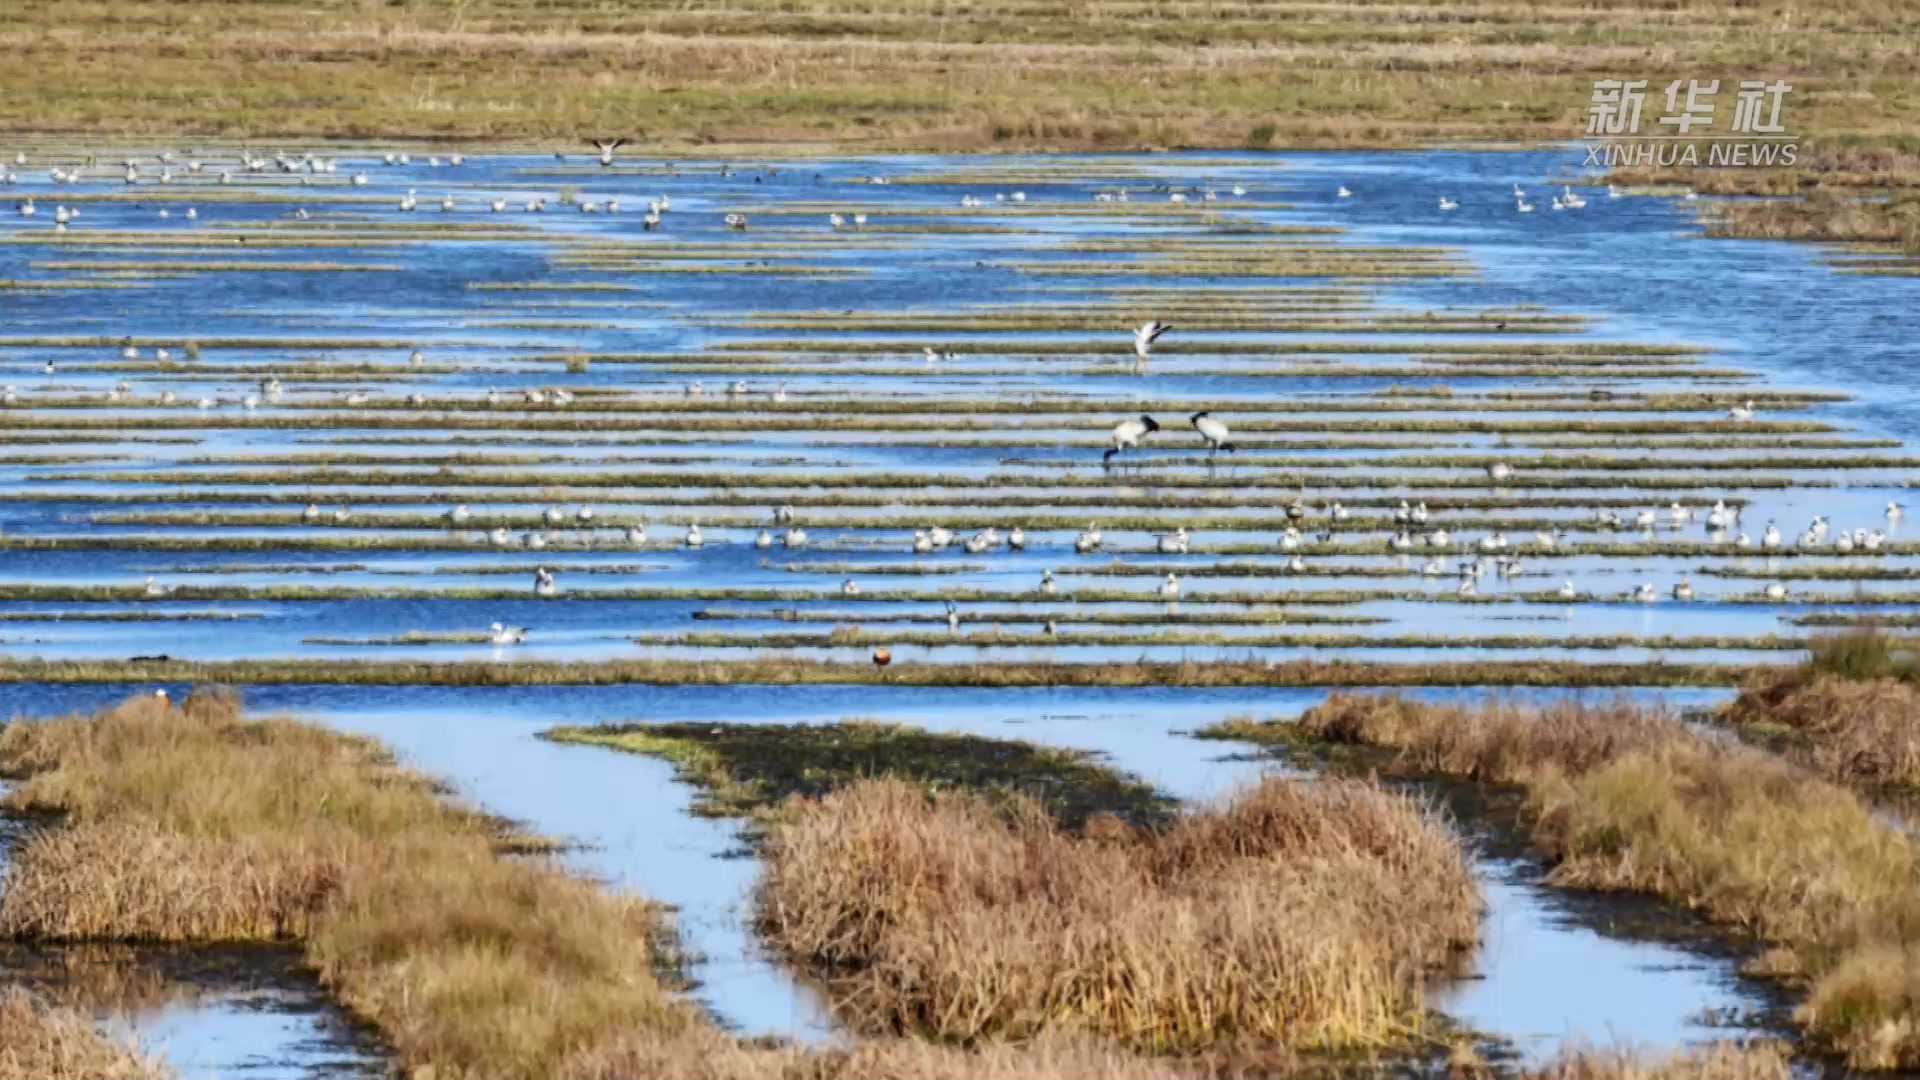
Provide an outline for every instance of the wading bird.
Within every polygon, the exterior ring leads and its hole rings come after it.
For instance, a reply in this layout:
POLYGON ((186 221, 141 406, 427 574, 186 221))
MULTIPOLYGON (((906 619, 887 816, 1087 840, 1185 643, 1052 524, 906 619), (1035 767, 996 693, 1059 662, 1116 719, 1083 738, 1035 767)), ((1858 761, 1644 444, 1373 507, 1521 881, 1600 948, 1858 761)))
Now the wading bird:
POLYGON ((525 642, 527 632, 526 628, 508 627, 499 622, 493 622, 491 626, 490 642, 497 646, 520 644, 525 642))
POLYGON ((1209 411, 1201 411, 1192 415, 1190 423, 1207 444, 1211 455, 1223 450, 1231 454, 1235 452, 1236 446, 1230 439, 1230 431, 1225 423, 1213 417, 1209 411))
POLYGON ((1114 426, 1110 435, 1111 446, 1103 453, 1103 462, 1109 461, 1117 454, 1128 449, 1137 449, 1146 435, 1159 430, 1159 425, 1152 417, 1144 414, 1138 418, 1125 420, 1114 426))
POLYGON ((1166 324, 1155 319, 1133 330, 1134 341, 1133 349, 1137 358, 1144 361, 1149 357, 1151 348, 1158 338, 1173 328, 1171 324, 1166 324))

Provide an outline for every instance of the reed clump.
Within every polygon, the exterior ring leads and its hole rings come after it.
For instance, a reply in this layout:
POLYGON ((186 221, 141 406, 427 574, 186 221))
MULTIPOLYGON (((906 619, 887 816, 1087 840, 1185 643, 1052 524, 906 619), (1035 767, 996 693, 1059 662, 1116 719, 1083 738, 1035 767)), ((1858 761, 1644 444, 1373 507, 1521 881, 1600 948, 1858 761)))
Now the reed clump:
POLYGON ((1702 736, 1669 715, 1618 702, 1605 705, 1564 703, 1536 710, 1497 700, 1480 706, 1431 705, 1388 696, 1337 695, 1302 716, 1290 737, 1394 750, 1399 768, 1522 786, 1534 841, 1554 863, 1553 881, 1567 887, 1644 892, 1678 902, 1768 947, 1753 965, 1755 972, 1802 981, 1810 990, 1794 1018, 1816 1042, 1863 1069, 1905 1068, 1920 1063, 1920 988, 1909 973, 1920 968, 1920 859, 1904 835, 1880 821, 1862 797, 1775 755, 1742 743, 1702 736))
POLYGON ((917 1033, 952 1042, 1092 1032, 1149 1051, 1196 1050, 1244 1037, 1296 1049, 1386 1045, 1419 1030, 1421 976, 1475 941, 1481 904, 1459 841, 1428 808, 1364 782, 1328 781, 1309 785, 1273 778, 1163 829, 1137 829, 1113 817, 1090 822, 1084 834, 1068 833, 1034 800, 999 801, 966 792, 928 793, 913 784, 883 777, 787 806, 767 843, 768 865, 758 889, 759 922, 772 943, 829 980, 843 1018, 860 1031, 917 1033))
POLYGON ((1739 696, 1719 711, 1720 720, 1775 744, 1836 781, 1869 786, 1920 785, 1920 684, 1915 683, 1912 651, 1872 627, 1854 632, 1814 640, 1806 663, 1781 671, 1757 670, 1743 686, 1739 696))
POLYGON ((131 1046, 101 1035, 95 1028, 91 1017, 81 1011, 48 1004, 17 988, 0 988, 0 1080, 164 1080, 174 1074, 162 1063, 131 1046))
POLYGON ((1720 1041, 1676 1052, 1656 1053, 1631 1047, 1571 1048, 1541 1067, 1521 1071, 1519 1080, 1697 1080, 1701 1078, 1723 1078, 1743 1080, 1790 1080, 1793 1074, 1788 1048, 1774 1040, 1751 1042, 1720 1041))

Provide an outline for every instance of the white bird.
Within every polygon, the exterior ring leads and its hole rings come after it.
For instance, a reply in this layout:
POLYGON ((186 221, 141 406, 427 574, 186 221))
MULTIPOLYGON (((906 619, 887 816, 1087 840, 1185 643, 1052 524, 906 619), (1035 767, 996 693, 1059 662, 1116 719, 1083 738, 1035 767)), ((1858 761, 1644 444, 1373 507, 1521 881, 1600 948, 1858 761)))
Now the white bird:
POLYGON ((951 601, 947 601, 945 605, 947 625, 950 633, 957 633, 959 629, 960 617, 956 605, 951 601))
POLYGON ((1669 509, 1669 516, 1675 526, 1684 525, 1692 520, 1693 511, 1678 502, 1671 502, 1669 509))
POLYGON ((585 525, 590 523, 594 520, 595 512, 590 506, 582 505, 575 511, 575 519, 578 524, 585 525))
POLYGON ((468 505, 463 503, 457 505, 448 512, 447 517, 452 524, 458 525, 466 523, 470 518, 471 514, 468 505))
POLYGON ((527 632, 525 628, 512 628, 503 626, 500 622, 493 622, 491 626, 490 642, 495 645, 510 645, 524 643, 527 632))
POLYGON ((1155 319, 1133 330, 1134 341, 1133 349, 1137 358, 1144 360, 1148 358, 1153 344, 1165 333, 1172 329, 1172 325, 1163 323, 1155 319))
POLYGON ((911 544, 911 550, 918 554, 925 554, 933 551, 933 544, 924 530, 915 530, 911 544))
POLYGON ((1785 600, 1787 593, 1786 587, 1780 583, 1774 583, 1768 585, 1765 590, 1765 595, 1767 599, 1775 601, 1785 600))
POLYGON ((644 523, 636 523, 628 526, 626 532, 627 539, 630 545, 637 547, 645 545, 647 541, 647 533, 644 523))
POLYGON ((1021 551, 1025 549, 1026 543, 1026 536, 1022 527, 1015 525, 1008 535, 1007 544, 1009 549, 1015 551, 1021 551))
POLYGON ((1571 600, 1576 599, 1578 594, 1573 582, 1569 579, 1564 582, 1559 591, 1559 594, 1562 599, 1571 600))
POLYGON ((1443 195, 1439 197, 1438 207, 1442 211, 1451 211, 1458 208, 1458 202, 1443 195))
POLYGON ((1110 446, 1103 455, 1103 461, 1108 461, 1117 454, 1128 449, 1137 449, 1146 435, 1159 430, 1159 425, 1152 417, 1144 414, 1138 418, 1125 420, 1114 426, 1110 435, 1110 446))
POLYGON ((1607 193, 1609 199, 1616 199, 1622 197, 1623 193, 1616 188, 1616 186, 1611 183, 1607 185, 1607 193))
POLYGON ((1486 471, 1489 478, 1496 482, 1504 481, 1511 477, 1512 471, 1511 467, 1504 461, 1496 461, 1487 466, 1486 471))
POLYGON ((157 584, 155 578, 151 575, 146 577, 143 590, 144 594, 149 597, 158 597, 164 595, 166 590, 157 584))
POLYGON ((1885 512, 1885 518, 1891 524, 1898 523, 1902 518, 1904 513, 1904 509, 1903 505, 1896 502, 1889 502, 1886 507, 1885 512))
POLYGON ((1337 190, 1337 197, 1342 198, 1348 198, 1352 196, 1351 190, 1342 184, 1337 190))
POLYGON ((1180 586, 1175 574, 1169 573, 1159 588, 1159 593, 1162 598, 1169 601, 1177 600, 1180 594, 1180 586))
POLYGON ((1770 521, 1763 532, 1762 545, 1763 549, 1778 549, 1783 545, 1782 536, 1776 525, 1770 521))
POLYGON ((624 139, 615 138, 603 140, 599 139, 593 140, 593 144, 600 150, 599 159, 602 167, 610 167, 613 163, 615 151, 625 143, 624 139))
POLYGON ((1210 454, 1224 450, 1230 454, 1235 452, 1236 446, 1230 439, 1230 431, 1225 423, 1212 417, 1209 411, 1201 411, 1192 415, 1189 421, 1207 444, 1210 454))
POLYGON ((559 506, 550 506, 544 512, 543 517, 546 525, 556 527, 563 523, 565 519, 564 511, 559 506))
POLYGON ((1535 209, 1534 205, 1528 202, 1522 197, 1517 200, 1516 205, 1516 211, 1520 213, 1531 213, 1535 209))
POLYGON ((1076 552, 1083 554, 1093 552, 1101 546, 1103 538, 1095 523, 1090 522, 1085 530, 1076 536, 1075 545, 1076 552))
POLYGON ((1052 596, 1057 594, 1057 584, 1051 569, 1043 571, 1040 587, 1040 592, 1044 595, 1052 596))
POLYGON ((785 532, 783 538, 783 545, 787 548, 797 548, 804 547, 807 542, 807 533, 797 525, 792 525, 785 532))
POLYGON ((928 529, 928 537, 933 549, 944 549, 951 544, 953 537, 952 531, 939 525, 928 529))
POLYGON ((1650 603, 1657 600, 1657 593, 1653 585, 1649 582, 1639 586, 1634 593, 1634 599, 1639 602, 1650 603))
POLYGON ((850 596, 856 596, 860 594, 860 588, 857 582, 851 578, 847 578, 842 582, 841 591, 843 595, 850 596))
POLYGON ((1748 400, 1729 409, 1727 414, 1729 419, 1738 422, 1744 422, 1753 420, 1756 412, 1752 401, 1748 400))
POLYGON ((1694 590, 1687 578, 1684 574, 1679 583, 1674 586, 1672 592, 1673 598, 1678 601, 1691 601, 1694 597, 1694 590))
POLYGON ((1177 554, 1189 554, 1189 536, 1185 526, 1177 528, 1175 533, 1162 535, 1157 538, 1157 549, 1160 553, 1177 554))
POLYGON ((557 583, 551 573, 545 567, 537 567, 535 578, 535 591, 537 596, 544 597, 551 597, 557 594, 557 583))
POLYGON ((1297 528, 1290 526, 1282 533, 1278 544, 1282 551, 1289 552, 1296 551, 1302 544, 1302 535, 1297 528))
POLYGON ((698 524, 694 523, 689 526, 685 534, 684 543, 687 548, 700 548, 704 543, 704 538, 698 524))

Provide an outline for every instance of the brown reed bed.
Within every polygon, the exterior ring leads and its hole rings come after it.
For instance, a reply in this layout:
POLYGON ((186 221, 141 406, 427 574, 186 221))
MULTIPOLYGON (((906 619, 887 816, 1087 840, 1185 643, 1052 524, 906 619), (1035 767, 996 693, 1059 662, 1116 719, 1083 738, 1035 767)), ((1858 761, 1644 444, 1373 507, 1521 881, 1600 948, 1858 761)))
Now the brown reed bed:
POLYGON ((1672 716, 1626 704, 1560 703, 1536 709, 1501 700, 1470 706, 1424 704, 1393 696, 1336 694, 1291 725, 1232 725, 1213 732, 1226 737, 1372 747, 1392 752, 1395 770, 1517 786, 1524 789, 1533 842, 1553 861, 1552 881, 1564 887, 1651 893, 1690 907, 1761 948, 1748 970, 1806 989, 1806 998, 1793 1017, 1814 1045, 1862 1069, 1906 1068, 1920 1062, 1920 1011, 1905 979, 1920 961, 1920 858, 1904 835, 1876 818, 1874 808, 1857 794, 1758 748, 1699 735, 1672 716))
POLYGON ((607 1075, 579 1067, 618 1031, 644 1032, 659 1040, 706 1026, 697 1011, 674 996, 656 971, 668 962, 659 912, 641 900, 607 893, 541 859, 506 859, 502 852, 523 846, 497 822, 443 800, 428 780, 400 769, 373 743, 289 720, 243 720, 235 695, 197 692, 176 709, 160 698, 137 698, 98 713, 0 728, 0 770, 21 780, 7 801, 14 811, 59 813, 59 824, 31 832, 14 852, 0 897, 0 935, 38 941, 300 941, 324 984, 389 1038, 402 1068, 458 1076, 522 1077, 607 1075))
POLYGON ((18 988, 0 987, 0 1080, 165 1080, 175 1074, 160 1061, 132 1046, 99 1034, 90 1016, 81 1011, 46 1003, 18 988))
POLYGON ((964 791, 935 794, 901 780, 874 779, 785 807, 767 842, 767 867, 757 891, 761 927, 775 945, 827 979, 842 1019, 861 1031, 922 1033, 943 1040, 1035 1037, 1059 1031, 1093 1031, 1148 1051, 1195 1050, 1242 1038, 1300 1050, 1397 1045, 1423 1032, 1420 979, 1476 940, 1480 901, 1458 839, 1425 807, 1366 782, 1269 779, 1216 807, 1191 812, 1165 830, 1139 829, 1106 817, 1078 836, 1062 829, 1036 801, 1018 797, 1009 805, 964 791))
MULTIPOLYGON (((1750 1042, 1720 1041, 1697 1047, 1663 1052, 1630 1047, 1571 1047, 1543 1066, 1521 1069, 1518 1080, 1719 1080, 1789 1080, 1794 1074, 1788 1049, 1775 1040, 1750 1042)), ((1455 1075, 1480 1076, 1473 1066, 1455 1069, 1455 1075)))
POLYGON ((1757 671, 1743 684, 1740 695, 1717 711, 1717 719, 1806 763, 1836 781, 1868 787, 1920 786, 1920 691, 1912 644, 1890 638, 1873 626, 1843 634, 1813 639, 1807 661, 1788 669, 1757 671))

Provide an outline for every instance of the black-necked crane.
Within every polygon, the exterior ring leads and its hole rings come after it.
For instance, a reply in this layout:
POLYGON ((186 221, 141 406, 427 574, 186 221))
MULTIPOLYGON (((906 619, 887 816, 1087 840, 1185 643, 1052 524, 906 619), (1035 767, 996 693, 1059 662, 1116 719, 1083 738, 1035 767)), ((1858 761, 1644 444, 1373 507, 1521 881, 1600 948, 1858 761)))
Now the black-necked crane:
POLYGON ((1123 420, 1113 428, 1110 434, 1110 447, 1103 453, 1103 461, 1109 461, 1117 454, 1129 449, 1137 449, 1147 435, 1159 430, 1160 426, 1151 416, 1143 414, 1136 419, 1123 420))
POLYGON ((1236 448, 1230 437, 1230 431, 1226 424, 1211 415, 1210 411, 1201 411, 1192 415, 1190 423, 1207 444, 1210 454, 1223 450, 1231 454, 1236 448))
POLYGON ((1172 325, 1153 320, 1133 330, 1133 350, 1137 358, 1144 361, 1149 357, 1153 344, 1163 335, 1172 329, 1172 325))

